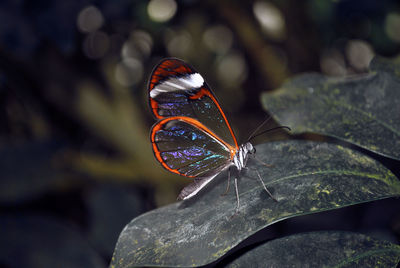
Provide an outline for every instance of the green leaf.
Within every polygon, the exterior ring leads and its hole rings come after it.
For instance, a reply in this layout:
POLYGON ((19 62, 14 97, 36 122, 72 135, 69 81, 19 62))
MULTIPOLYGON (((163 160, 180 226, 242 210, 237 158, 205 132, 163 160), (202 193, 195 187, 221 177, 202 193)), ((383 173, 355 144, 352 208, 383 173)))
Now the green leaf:
POLYGON ((329 135, 357 145, 382 155, 396 159, 400 159, 400 63, 379 58, 375 58, 370 65, 371 72, 367 75, 350 78, 330 78, 317 74, 308 74, 300 76, 283 85, 281 89, 271 93, 264 93, 261 98, 265 109, 271 112, 279 123, 290 127, 293 133, 311 132, 329 135))
POLYGON ((396 267, 400 260, 400 246, 381 240, 377 240, 361 234, 346 232, 313 232, 294 235, 270 241, 263 244, 252 250, 247 252, 232 262, 227 267, 286 267, 390 267, 396 267))
POLYGON ((264 144, 257 147, 257 156, 263 161, 275 166, 269 169, 251 158, 248 163, 249 170, 246 170, 239 181, 239 188, 241 205, 239 213, 235 215, 235 204, 236 200, 233 188, 225 196, 221 196, 226 187, 227 172, 220 174, 212 185, 201 191, 198 196, 184 202, 177 203, 151 211, 132 220, 121 233, 114 252, 111 267, 154 266, 192 266, 203 265, 215 261, 248 237, 263 228, 283 219, 351 205, 400 195, 400 183, 390 171, 374 160, 356 152, 333 144, 301 141, 287 141, 264 144), (269 195, 265 192, 252 169, 258 169, 266 185, 278 202, 273 201, 269 195))

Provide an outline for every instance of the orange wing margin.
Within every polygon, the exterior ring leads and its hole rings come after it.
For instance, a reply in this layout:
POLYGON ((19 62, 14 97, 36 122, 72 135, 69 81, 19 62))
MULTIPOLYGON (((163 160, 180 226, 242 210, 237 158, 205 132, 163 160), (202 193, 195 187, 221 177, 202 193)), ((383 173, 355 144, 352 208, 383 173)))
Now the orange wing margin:
POLYGON ((184 176, 189 177, 197 177, 195 176, 189 176, 180 172, 176 169, 171 168, 167 164, 163 159, 161 155, 162 152, 159 149, 156 142, 155 137, 158 131, 162 130, 164 125, 170 122, 175 120, 182 121, 195 127, 210 136, 228 149, 230 153, 230 160, 232 160, 237 151, 237 149, 218 137, 218 136, 200 122, 198 120, 188 117, 177 116, 173 117, 169 117, 161 120, 155 124, 152 128, 150 137, 152 144, 153 151, 156 158, 162 165, 166 169, 171 172, 184 176))

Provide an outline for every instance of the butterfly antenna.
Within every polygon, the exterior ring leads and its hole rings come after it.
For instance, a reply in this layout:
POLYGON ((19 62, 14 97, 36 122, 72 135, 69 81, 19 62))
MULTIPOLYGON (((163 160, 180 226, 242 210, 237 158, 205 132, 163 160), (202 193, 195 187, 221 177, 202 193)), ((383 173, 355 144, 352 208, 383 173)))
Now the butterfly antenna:
POLYGON ((248 143, 251 139, 253 139, 255 134, 272 118, 273 117, 269 116, 254 130, 247 140, 248 143))
POLYGON ((279 129, 288 129, 286 130, 291 131, 291 128, 287 126, 280 126, 276 127, 273 128, 269 129, 268 129, 259 133, 255 135, 253 135, 247 140, 249 141, 255 138, 256 137, 257 137, 266 133, 272 131, 279 129))

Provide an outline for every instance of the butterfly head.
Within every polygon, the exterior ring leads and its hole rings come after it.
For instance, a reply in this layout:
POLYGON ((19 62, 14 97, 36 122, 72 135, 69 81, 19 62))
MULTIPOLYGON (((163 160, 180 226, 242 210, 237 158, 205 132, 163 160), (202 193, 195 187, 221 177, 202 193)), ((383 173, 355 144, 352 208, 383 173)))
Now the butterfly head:
POLYGON ((247 142, 241 146, 244 147, 248 154, 254 154, 256 153, 256 149, 255 148, 250 142, 247 142))

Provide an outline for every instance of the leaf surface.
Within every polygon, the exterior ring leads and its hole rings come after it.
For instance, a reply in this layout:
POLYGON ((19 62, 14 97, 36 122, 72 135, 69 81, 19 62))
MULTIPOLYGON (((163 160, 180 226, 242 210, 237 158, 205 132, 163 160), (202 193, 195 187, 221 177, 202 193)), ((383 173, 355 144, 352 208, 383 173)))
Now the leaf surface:
POLYGON ((382 165, 368 157, 346 148, 331 144, 296 140, 270 143, 257 146, 257 155, 261 160, 275 166, 269 169, 251 158, 248 163, 249 168, 241 177, 239 181, 240 203, 240 212, 235 214, 236 199, 233 185, 227 195, 221 196, 226 187, 227 172, 221 173, 210 186, 201 191, 198 196, 183 202, 179 202, 146 213, 132 220, 123 230, 118 240, 110 267, 155 266, 194 266, 203 265, 215 261, 248 237, 263 228, 286 218, 339 208, 351 205, 400 195, 400 183, 394 175, 382 165), (256 176, 254 169, 259 171, 266 185, 278 202, 273 201, 263 189, 256 176))
POLYGON ((370 74, 349 78, 331 78, 318 74, 308 74, 302 75, 288 82, 275 92, 262 94, 262 101, 264 108, 272 113, 275 118, 280 124, 288 126, 292 129, 292 133, 298 133, 311 132, 331 136, 352 143, 376 153, 400 160, 400 62, 374 58, 370 65, 370 74))
POLYGON ((346 232, 313 232, 309 233, 298 234, 269 241, 247 252, 226 266, 231 268, 240 267, 324 267, 396 267, 400 260, 400 246, 389 242, 375 239, 361 234, 346 232))

